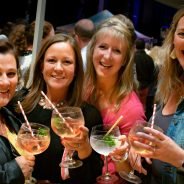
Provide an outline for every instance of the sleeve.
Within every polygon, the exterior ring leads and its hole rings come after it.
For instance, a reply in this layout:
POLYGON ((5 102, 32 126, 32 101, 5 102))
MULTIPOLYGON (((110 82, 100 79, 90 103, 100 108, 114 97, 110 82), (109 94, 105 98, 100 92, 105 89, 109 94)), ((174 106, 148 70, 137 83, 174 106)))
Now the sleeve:
POLYGON ((0 183, 3 184, 24 184, 25 179, 24 178, 23 174, 15 159, 13 159, 11 153, 8 141, 1 137, 0 138, 0 183))
MULTIPOLYGON (((86 184, 86 183, 90 184, 94 184, 96 180, 96 178, 102 174, 103 161, 102 160, 99 154, 92 150, 92 151, 91 155, 87 158, 82 160, 83 164, 82 166, 74 169, 70 169, 69 171, 70 173, 71 183, 75 183, 78 184, 78 183, 82 184, 86 184)), ((85 104, 85 105, 82 109, 85 121, 85 125, 89 130, 89 135, 90 137, 90 132, 93 126, 97 125, 98 124, 102 124, 102 119, 100 113, 94 106, 87 104, 85 104)), ((79 159, 76 153, 75 157, 78 159, 79 159)))

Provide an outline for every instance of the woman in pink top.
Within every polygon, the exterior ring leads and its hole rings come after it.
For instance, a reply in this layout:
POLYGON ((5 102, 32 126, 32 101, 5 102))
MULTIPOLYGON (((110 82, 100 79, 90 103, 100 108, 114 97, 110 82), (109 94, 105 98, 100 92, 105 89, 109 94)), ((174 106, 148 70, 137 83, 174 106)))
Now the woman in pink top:
POLYGON ((135 37, 134 27, 131 21, 126 17, 122 15, 117 15, 108 19, 101 24, 97 29, 89 44, 87 52, 87 69, 85 79, 85 96, 86 100, 96 106, 100 111, 103 118, 103 124, 112 124, 123 114, 123 118, 119 124, 120 129, 122 134, 127 134, 132 126, 136 120, 141 119, 145 119, 143 107, 135 91, 137 90, 136 82, 134 76, 133 70, 134 58, 134 44, 136 36, 135 37))

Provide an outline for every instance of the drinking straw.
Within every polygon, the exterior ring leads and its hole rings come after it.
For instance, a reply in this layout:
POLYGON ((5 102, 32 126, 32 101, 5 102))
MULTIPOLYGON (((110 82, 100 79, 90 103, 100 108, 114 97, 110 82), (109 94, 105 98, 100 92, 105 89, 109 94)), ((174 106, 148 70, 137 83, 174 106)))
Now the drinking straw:
POLYGON ((55 106, 49 99, 43 91, 41 91, 41 93, 49 103, 55 111, 59 116, 64 123, 65 121, 65 120, 61 114, 55 106))
POLYGON ((34 136, 34 135, 29 122, 26 116, 22 106, 19 100, 18 103, 18 104, 24 118, 25 122, 28 127, 29 131, 30 129, 31 135, 33 138, 34 136))
POLYGON ((151 127, 152 129, 154 125, 155 116, 156 108, 156 104, 154 104, 153 112, 152 116, 151 127))
POLYGON ((109 134, 120 121, 123 117, 122 115, 121 115, 112 126, 105 135, 106 136, 109 134))

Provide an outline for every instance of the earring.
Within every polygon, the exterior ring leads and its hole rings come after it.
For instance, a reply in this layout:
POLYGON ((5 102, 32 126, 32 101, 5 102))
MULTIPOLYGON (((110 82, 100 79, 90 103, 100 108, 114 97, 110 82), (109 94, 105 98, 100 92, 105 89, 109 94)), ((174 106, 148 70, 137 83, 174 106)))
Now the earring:
POLYGON ((174 48, 170 54, 170 58, 174 59, 172 60, 176 59, 175 49, 174 48))

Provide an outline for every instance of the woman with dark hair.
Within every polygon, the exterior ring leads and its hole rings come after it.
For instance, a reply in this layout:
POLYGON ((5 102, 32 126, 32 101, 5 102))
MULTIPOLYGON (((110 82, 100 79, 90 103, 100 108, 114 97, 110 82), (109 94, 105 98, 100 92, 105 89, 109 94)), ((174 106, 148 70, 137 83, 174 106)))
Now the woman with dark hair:
MULTIPOLYGON (((57 34, 49 38, 43 44, 37 57, 33 79, 33 82, 27 95, 22 102, 22 106, 26 113, 29 121, 37 122, 51 127, 51 123, 52 109, 45 99, 40 95, 42 90, 56 107, 69 106, 76 106, 81 107, 85 121, 85 126, 80 127, 80 139, 72 138, 67 142, 75 151, 74 157, 75 156, 82 160, 83 164, 82 166, 74 169, 69 169, 69 175, 61 176, 61 171, 59 165, 63 154, 64 148, 61 143, 60 138, 51 130, 51 143, 48 149, 43 153, 37 156, 33 173, 34 177, 39 180, 48 180, 53 183, 67 183, 78 184, 76 183, 84 184, 88 183, 91 184, 95 183, 96 177, 101 174, 101 169, 102 165, 100 156, 93 151, 89 143, 89 132, 92 126, 103 123, 102 122, 100 114, 96 108, 82 101, 82 97, 83 81, 84 75, 81 55, 80 50, 74 38, 65 34, 57 34), (78 146, 80 142, 80 146, 78 146)), ((62 140, 62 143, 66 142, 62 140)))
POLYGON ((34 164, 34 156, 15 156, 15 151, 17 155, 21 154, 21 150, 16 148, 16 135, 22 123, 12 114, 10 110, 6 107, 14 95, 18 81, 18 73, 19 67, 17 56, 14 47, 7 41, 0 41, 0 183, 5 184, 24 184, 26 178, 31 174, 34 164))

